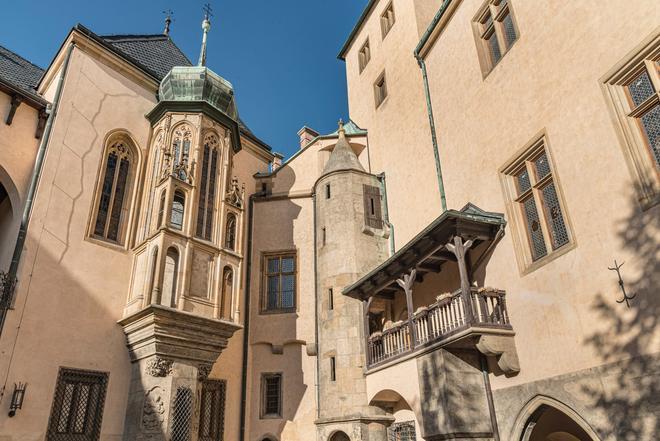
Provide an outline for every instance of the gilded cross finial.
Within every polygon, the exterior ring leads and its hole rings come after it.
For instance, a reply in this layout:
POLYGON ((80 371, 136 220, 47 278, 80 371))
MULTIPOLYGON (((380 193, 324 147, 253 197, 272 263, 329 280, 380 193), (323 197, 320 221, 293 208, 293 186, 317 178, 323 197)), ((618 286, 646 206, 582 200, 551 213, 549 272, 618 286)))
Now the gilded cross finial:
POLYGON ((166 15, 165 22, 165 27, 163 33, 164 35, 169 36, 170 30, 170 26, 172 22, 172 16, 174 12, 170 9, 166 10, 162 13, 166 15))

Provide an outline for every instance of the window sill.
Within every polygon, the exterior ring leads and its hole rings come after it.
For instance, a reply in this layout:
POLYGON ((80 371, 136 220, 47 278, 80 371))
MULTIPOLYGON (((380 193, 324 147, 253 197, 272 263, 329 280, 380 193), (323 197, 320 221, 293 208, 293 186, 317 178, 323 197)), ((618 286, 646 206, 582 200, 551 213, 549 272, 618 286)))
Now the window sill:
POLYGON ((262 315, 273 315, 292 314, 296 314, 297 312, 297 308, 291 308, 287 309, 267 310, 260 310, 259 314, 262 315))
POLYGON ((574 241, 569 243, 539 259, 526 266, 521 272, 521 276, 528 275, 558 258, 566 254, 571 251, 577 247, 577 243, 574 241))
POLYGON ((125 245, 113 242, 97 237, 91 236, 87 236, 85 240, 96 245, 102 246, 111 250, 125 253, 127 252, 127 248, 125 245))

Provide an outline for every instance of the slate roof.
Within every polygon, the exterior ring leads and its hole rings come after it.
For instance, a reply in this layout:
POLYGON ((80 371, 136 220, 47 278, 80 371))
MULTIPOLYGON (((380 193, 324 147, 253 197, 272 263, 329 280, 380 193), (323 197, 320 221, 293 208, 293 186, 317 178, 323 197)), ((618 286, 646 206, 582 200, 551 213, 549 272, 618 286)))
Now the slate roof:
POLYGON ((4 47, 0 45, 0 79, 9 84, 33 96, 38 96, 36 92, 35 87, 44 73, 43 69, 4 47))

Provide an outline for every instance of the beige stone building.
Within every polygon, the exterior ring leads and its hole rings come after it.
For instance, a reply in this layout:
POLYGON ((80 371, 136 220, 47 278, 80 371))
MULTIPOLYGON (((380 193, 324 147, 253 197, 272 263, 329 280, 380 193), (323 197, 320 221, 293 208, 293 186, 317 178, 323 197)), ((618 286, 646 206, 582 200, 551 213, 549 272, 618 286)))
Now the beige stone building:
POLYGON ((6 49, 0 48, 0 264, 3 275, 0 347, 0 440, 396 441, 425 440, 564 441, 656 440, 660 431, 660 300, 660 270, 660 9, 652 0, 556 2, 521 0, 370 0, 338 56, 346 63, 350 119, 329 135, 302 127, 299 150, 285 161, 242 123, 231 83, 206 67, 204 50, 194 66, 167 35, 100 36, 80 25, 74 26, 46 71, 6 49))

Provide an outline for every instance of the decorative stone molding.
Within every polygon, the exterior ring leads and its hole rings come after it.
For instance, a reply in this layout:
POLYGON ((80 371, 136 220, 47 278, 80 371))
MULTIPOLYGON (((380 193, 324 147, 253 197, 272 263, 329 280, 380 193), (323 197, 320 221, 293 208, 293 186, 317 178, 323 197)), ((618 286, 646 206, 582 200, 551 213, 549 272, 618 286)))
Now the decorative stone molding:
POLYGON ((239 186, 239 183, 237 177, 233 177, 231 181, 230 187, 228 190, 225 198, 227 202, 237 208, 242 209, 243 205, 245 190, 245 185, 239 186))
POLYGON ((487 335, 481 335, 476 347, 483 355, 496 357, 498 366, 504 373, 510 375, 520 372, 520 366, 513 336, 487 335))
POLYGON ((152 359, 148 361, 145 369, 145 373, 154 377, 165 377, 171 374, 173 362, 156 356, 152 359))
POLYGON ((213 365, 213 364, 208 363, 205 363, 198 365, 197 370, 198 374, 197 376, 199 381, 205 381, 208 377, 212 369, 213 365))
POLYGON ((162 430, 162 425, 164 420, 165 406, 163 398, 163 394, 164 390, 159 386, 155 386, 146 392, 142 411, 141 426, 145 431, 151 431, 156 432, 162 430))

